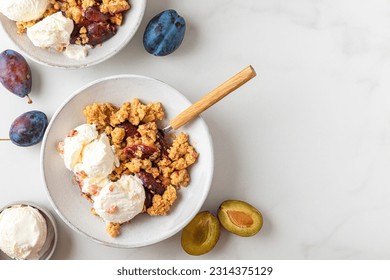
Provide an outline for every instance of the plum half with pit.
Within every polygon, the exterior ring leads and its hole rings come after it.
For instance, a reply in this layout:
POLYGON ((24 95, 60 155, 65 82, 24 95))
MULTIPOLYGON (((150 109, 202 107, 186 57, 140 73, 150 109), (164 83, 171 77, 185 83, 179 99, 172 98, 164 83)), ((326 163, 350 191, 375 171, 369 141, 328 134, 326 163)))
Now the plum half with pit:
POLYGON ((28 95, 31 91, 32 87, 32 81, 31 70, 29 65, 24 57, 19 53, 13 50, 8 49, 0 53, 0 81, 3 86, 12 93, 22 98, 27 96, 28 100, 28 103, 32 103, 32 102, 28 95))
POLYGON ((227 200, 223 202, 219 207, 217 215, 220 222, 225 229, 235 234, 243 237, 247 237, 252 236, 259 232, 263 225, 263 218, 261 213, 253 206, 246 202, 239 200, 227 200))
POLYGON ((18 146, 26 147, 34 145, 40 142, 43 138, 46 129, 48 125, 48 120, 46 114, 40 111, 35 110, 24 113, 16 118, 11 125, 9 133, 9 137, 12 143, 18 146))

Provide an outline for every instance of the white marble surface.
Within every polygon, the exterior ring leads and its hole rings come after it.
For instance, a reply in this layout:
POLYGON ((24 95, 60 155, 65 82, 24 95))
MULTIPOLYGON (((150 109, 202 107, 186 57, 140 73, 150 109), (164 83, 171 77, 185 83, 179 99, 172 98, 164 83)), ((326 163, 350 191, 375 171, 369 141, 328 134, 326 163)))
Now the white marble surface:
MULTIPOLYGON (((223 231, 219 242, 213 251, 200 257, 189 257, 180 247, 180 234, 153 246, 129 250, 113 249, 96 244, 75 233, 57 217, 60 233, 58 249, 54 255, 54 259, 388 259, 390 255, 390 118, 390 37, 390 0, 215 0, 211 1, 149 0, 145 17, 137 34, 125 49, 108 61, 90 68, 77 70, 64 70, 45 67, 30 61, 33 73, 33 106, 0 88, 0 136, 6 136, 11 122, 16 116, 30 109, 44 110, 50 117, 56 109, 72 92, 88 82, 104 76, 126 73, 142 74, 163 80, 185 94, 190 100, 195 101, 221 82, 249 64, 253 65, 258 74, 256 78, 202 115, 210 127, 215 146, 215 171, 212 189, 202 209, 214 211, 224 199, 241 199, 250 202, 262 211, 266 220, 262 231, 254 237, 240 238, 223 231), (142 45, 142 35, 148 20, 157 13, 168 8, 176 9, 187 21, 187 33, 182 45, 172 56, 154 57, 145 52, 142 45)), ((39 167, 39 145, 28 148, 20 148, 6 142, 0 142, 0 168, 2 176, 0 206, 16 200, 31 200, 52 210, 43 187, 39 167)), ((16 48, 0 29, 0 49, 16 48)))

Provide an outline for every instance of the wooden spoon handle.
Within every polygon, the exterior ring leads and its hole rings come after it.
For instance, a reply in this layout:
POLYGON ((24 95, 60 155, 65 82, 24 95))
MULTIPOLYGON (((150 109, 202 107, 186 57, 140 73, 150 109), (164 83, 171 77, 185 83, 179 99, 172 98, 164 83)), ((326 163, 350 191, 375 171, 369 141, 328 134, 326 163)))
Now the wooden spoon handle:
POLYGON ((251 79, 256 76, 256 73, 252 66, 249 66, 244 69, 226 81, 206 95, 196 102, 190 106, 170 121, 170 126, 175 130, 179 128, 204 111, 241 86, 251 79))

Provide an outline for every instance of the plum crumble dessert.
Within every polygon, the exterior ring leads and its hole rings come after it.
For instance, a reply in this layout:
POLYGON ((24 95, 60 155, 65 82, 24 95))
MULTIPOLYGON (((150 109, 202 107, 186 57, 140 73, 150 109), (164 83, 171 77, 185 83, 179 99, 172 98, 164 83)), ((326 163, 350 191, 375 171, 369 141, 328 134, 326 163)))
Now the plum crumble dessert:
POLYGON ((120 108, 108 103, 95 103, 87 106, 83 111, 86 122, 70 131, 63 141, 59 142, 57 149, 63 158, 66 167, 74 173, 75 179, 83 196, 93 204, 91 211, 94 215, 101 217, 107 224, 107 232, 113 237, 119 236, 121 225, 128 222, 138 214, 143 213, 152 216, 166 215, 169 211, 177 198, 180 188, 188 186, 190 180, 189 167, 197 161, 198 154, 194 147, 190 144, 188 135, 182 131, 177 135, 164 136, 157 123, 163 119, 165 115, 162 103, 143 103, 136 98, 130 102, 124 102, 120 108))

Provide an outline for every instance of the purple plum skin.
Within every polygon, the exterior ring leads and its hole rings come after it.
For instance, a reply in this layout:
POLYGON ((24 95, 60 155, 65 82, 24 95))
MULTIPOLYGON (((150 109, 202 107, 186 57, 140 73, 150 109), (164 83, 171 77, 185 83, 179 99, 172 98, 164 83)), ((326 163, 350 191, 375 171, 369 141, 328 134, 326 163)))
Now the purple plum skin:
POLYGON ((186 28, 186 24, 184 18, 179 15, 175 10, 170 9, 162 12, 153 17, 149 22, 146 28, 144 33, 143 40, 144 47, 147 52, 156 56, 165 56, 170 54, 174 52, 181 44, 184 38, 186 28))
POLYGON ((31 70, 25 58, 19 53, 13 50, 8 49, 0 53, 0 81, 6 89, 20 97, 25 97, 31 92, 32 84, 31 70))
POLYGON ((46 129, 48 125, 48 120, 46 114, 40 111, 35 110, 24 113, 16 118, 11 125, 9 133, 9 137, 13 144, 23 147, 31 146, 36 144, 40 142, 43 138, 46 129))

